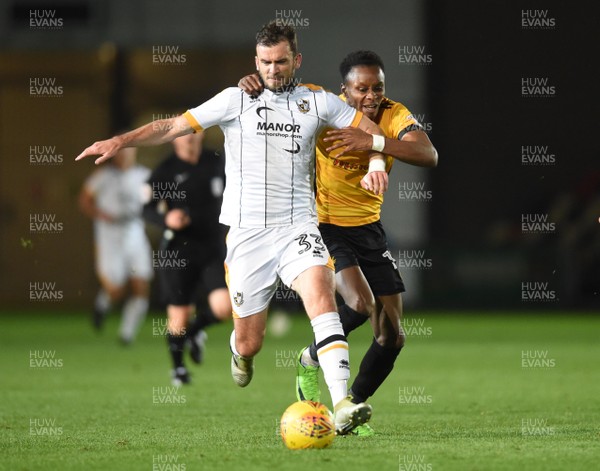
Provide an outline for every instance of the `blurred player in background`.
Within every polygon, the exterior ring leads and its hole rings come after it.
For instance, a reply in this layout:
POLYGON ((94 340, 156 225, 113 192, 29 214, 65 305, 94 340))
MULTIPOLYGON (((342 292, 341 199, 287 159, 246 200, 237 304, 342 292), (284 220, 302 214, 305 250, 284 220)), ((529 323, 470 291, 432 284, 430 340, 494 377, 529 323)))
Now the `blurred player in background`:
MULTIPOLYGON (((374 339, 363 359, 359 371, 349 392, 354 403, 362 403, 372 396, 392 370, 396 358, 404 345, 405 336, 401 326, 402 308, 401 294, 405 288, 394 259, 388 249, 386 236, 380 220, 380 214, 383 196, 361 189, 360 180, 369 163, 367 151, 373 148, 376 137, 382 140, 380 149, 386 154, 385 171, 390 173, 394 159, 413 165, 430 167, 437 166, 437 153, 421 126, 404 106, 385 97, 384 64, 378 55, 370 51, 357 51, 348 55, 340 65, 342 99, 379 125, 386 137, 374 136, 359 129, 324 130, 319 137, 317 145, 317 207, 320 229, 324 240, 335 261, 337 291, 346 302, 338 308, 345 336, 371 318, 374 339)), ((298 399, 320 401, 318 377, 319 362, 314 342, 300 353, 298 362, 296 392, 298 399)), ((255 74, 243 78, 238 85, 255 96, 262 91, 262 82, 255 74)), ((373 431, 367 423, 356 428, 353 433, 363 436, 373 435, 373 431)))
MULTIPOLYGON (((295 29, 272 21, 257 32, 255 64, 267 88, 259 99, 250 97, 237 87, 227 88, 213 98, 177 117, 146 125, 122 135, 94 143, 83 151, 75 160, 98 154, 97 163, 110 158, 123 147, 161 144, 183 135, 219 124, 225 135, 227 183, 220 221, 228 226, 226 269, 229 293, 234 309, 234 325, 230 345, 232 351, 231 370, 234 382, 241 387, 247 386, 253 377, 255 356, 263 345, 268 307, 280 279, 301 296, 318 344, 318 356, 334 407, 334 419, 337 432, 344 435, 369 420, 372 410, 370 405, 352 403, 347 395, 347 383, 350 373, 348 346, 336 308, 333 263, 318 231, 313 187, 315 137, 323 126, 338 128, 355 125, 374 134, 382 132, 373 122, 332 94, 317 86, 296 84, 293 78, 303 59, 297 47, 295 29)), ((370 157, 375 163, 362 172, 360 184, 376 193, 383 192, 387 186, 387 173, 382 169, 384 156, 374 151, 370 157)))
POLYGON ((172 380, 174 385, 190 383, 189 373, 183 360, 184 346, 189 345, 192 360, 198 364, 202 362, 204 343, 206 336, 204 329, 212 324, 230 319, 232 310, 225 281, 224 265, 226 228, 218 222, 224 184, 224 159, 217 152, 203 151, 203 131, 179 137, 173 141, 174 153, 165 160, 152 172, 147 185, 147 193, 150 199, 144 208, 144 218, 164 229, 159 252, 155 262, 159 277, 163 301, 167 304, 167 341, 173 364, 172 380), (199 288, 203 290, 209 304, 197 310, 195 319, 192 324, 188 325, 194 312, 199 288))
POLYGON ((148 178, 150 170, 136 163, 136 149, 128 148, 119 150, 112 162, 95 171, 86 181, 80 193, 79 202, 82 212, 94 221, 95 256, 96 270, 101 286, 95 301, 92 320, 94 328, 100 330, 111 307, 129 295, 122 308, 122 316, 119 331, 119 340, 124 344, 130 344, 135 338, 147 313, 149 301, 149 281, 152 277, 151 247, 145 233, 142 217, 143 200, 142 195, 143 186, 148 178))

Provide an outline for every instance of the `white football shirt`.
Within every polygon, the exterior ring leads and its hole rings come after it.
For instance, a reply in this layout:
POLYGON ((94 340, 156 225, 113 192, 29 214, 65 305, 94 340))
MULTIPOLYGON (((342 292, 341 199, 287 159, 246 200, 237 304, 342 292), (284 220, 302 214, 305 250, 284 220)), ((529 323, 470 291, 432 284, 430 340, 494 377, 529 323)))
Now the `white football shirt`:
POLYGON ((321 129, 326 126, 337 128, 357 125, 363 115, 335 95, 311 84, 300 84, 290 91, 276 93, 266 89, 258 98, 252 98, 240 89, 232 87, 226 89, 198 107, 189 110, 184 114, 192 127, 198 131, 218 124, 225 134, 226 165, 226 186, 224 191, 220 222, 231 227, 248 228, 274 227, 300 224, 309 220, 316 220, 314 185, 315 140, 321 129))
POLYGON ((143 225, 141 218, 143 207, 143 188, 150 175, 150 170, 144 166, 136 165, 124 170, 120 170, 116 166, 108 164, 102 167, 93 173, 85 182, 85 186, 94 196, 96 206, 103 212, 115 218, 115 224, 109 224, 100 220, 95 221, 96 225, 105 225, 109 226, 135 224, 143 225))

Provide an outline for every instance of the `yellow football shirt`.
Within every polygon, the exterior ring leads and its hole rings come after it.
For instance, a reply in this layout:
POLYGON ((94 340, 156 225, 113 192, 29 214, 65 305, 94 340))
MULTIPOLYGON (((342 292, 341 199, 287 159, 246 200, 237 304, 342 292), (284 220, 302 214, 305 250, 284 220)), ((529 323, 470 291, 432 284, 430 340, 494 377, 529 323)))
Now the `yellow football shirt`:
MULTIPOLYGON (((322 141, 329 129, 325 129, 318 137, 316 149, 317 210, 319 223, 327 223, 343 226, 357 226, 379 221, 383 195, 376 195, 360 187, 360 181, 368 171, 369 157, 369 152, 358 152, 339 157, 341 150, 337 149, 328 154, 325 149, 333 143, 322 141)), ((403 133, 415 126, 420 126, 418 122, 404 105, 384 97, 375 121, 388 138, 397 139, 402 137, 403 133)), ((393 157, 386 155, 386 172, 390 172, 394 161, 393 157)), ((343 95, 339 96, 344 99, 343 95)))

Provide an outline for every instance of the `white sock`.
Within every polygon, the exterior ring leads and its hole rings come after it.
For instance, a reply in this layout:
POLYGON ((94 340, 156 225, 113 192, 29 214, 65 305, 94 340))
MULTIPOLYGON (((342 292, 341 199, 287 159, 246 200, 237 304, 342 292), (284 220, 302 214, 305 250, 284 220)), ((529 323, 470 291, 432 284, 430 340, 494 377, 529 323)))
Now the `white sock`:
POLYGON ((100 289, 97 294, 95 301, 95 308, 102 313, 106 313, 111 307, 111 301, 109 296, 104 289, 100 289))
POLYGON ((330 312, 322 314, 310 321, 314 332, 319 363, 323 371, 325 380, 328 386, 334 408, 336 404, 347 396, 347 384, 350 374, 348 345, 343 331, 338 312, 330 312))
POLYGON ((149 303, 147 298, 139 297, 130 297, 124 305, 119 333, 121 338, 126 341, 132 341, 135 337, 139 329, 145 318, 148 308, 149 303))
POLYGON ((235 345, 236 336, 235 334, 235 330, 233 330, 230 336, 230 348, 233 354, 237 356, 241 356, 237 350, 236 346, 235 345))

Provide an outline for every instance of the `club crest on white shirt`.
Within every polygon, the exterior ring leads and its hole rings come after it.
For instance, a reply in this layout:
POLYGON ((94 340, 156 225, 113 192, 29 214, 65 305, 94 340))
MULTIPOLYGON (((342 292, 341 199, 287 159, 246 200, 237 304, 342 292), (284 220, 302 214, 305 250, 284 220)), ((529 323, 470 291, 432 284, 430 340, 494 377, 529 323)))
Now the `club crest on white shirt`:
POLYGON ((302 113, 308 113, 310 110, 310 105, 309 100, 300 98, 296 102, 299 111, 302 113))

